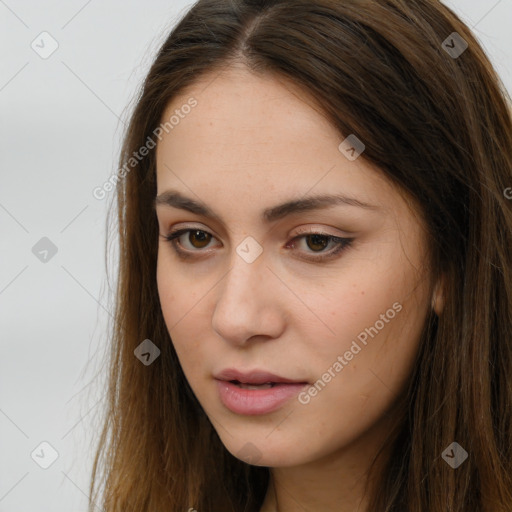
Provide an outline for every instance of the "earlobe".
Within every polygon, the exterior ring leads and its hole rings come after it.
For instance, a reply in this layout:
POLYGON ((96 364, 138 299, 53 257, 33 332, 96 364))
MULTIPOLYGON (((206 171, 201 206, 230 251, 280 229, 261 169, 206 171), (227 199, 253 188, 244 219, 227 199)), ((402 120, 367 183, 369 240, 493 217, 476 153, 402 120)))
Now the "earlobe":
POLYGON ((431 306, 435 312, 437 316, 440 316, 444 308, 445 300, 445 289, 444 276, 441 276, 436 283, 432 297, 431 306))

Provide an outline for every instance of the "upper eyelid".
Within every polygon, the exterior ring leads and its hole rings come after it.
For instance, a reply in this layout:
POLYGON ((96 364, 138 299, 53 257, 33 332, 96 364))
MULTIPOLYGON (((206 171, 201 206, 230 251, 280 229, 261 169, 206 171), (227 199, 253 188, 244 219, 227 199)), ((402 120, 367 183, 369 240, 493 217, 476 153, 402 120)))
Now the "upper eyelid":
MULTIPOLYGON (((332 227, 328 228, 323 228, 316 225, 313 225, 307 228, 303 227, 299 228, 299 232, 293 235, 293 237, 299 236, 303 234, 319 234, 324 236, 328 236, 336 238, 349 238, 355 236, 357 232, 352 232, 346 231, 343 233, 332 233, 327 231, 330 229, 337 229, 332 227)), ((173 228, 168 230, 168 235, 174 234, 181 231, 191 231, 196 230, 205 232, 213 236, 218 239, 218 235, 213 230, 194 225, 184 225, 177 228, 173 228)))
MULTIPOLYGON (((320 229, 311 228, 310 230, 303 230, 291 236, 291 241, 311 235, 320 235, 335 241, 341 241, 341 240, 353 242, 355 237, 351 236, 341 236, 326 232, 324 232, 320 229)), ((185 227, 170 230, 168 234, 163 236, 166 238, 174 237, 172 241, 174 243, 182 236, 192 231, 200 231, 208 234, 219 241, 217 237, 208 230, 195 227, 185 227)), ((206 249, 193 250, 192 252, 201 252, 206 249)), ((189 249, 185 249, 185 251, 190 251, 189 249)))

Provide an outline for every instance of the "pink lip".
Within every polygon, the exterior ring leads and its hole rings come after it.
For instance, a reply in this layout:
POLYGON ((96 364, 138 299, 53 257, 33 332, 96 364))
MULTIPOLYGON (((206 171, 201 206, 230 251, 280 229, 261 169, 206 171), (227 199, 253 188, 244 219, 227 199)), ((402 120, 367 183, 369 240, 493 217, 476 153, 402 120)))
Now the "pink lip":
POLYGON ((236 380, 242 383, 251 384, 262 384, 270 382, 277 383, 306 383, 303 381, 293 380, 282 377, 263 370, 259 370, 257 369, 244 372, 236 370, 237 369, 228 368, 213 376, 218 380, 229 381, 236 380))
POLYGON ((243 372, 233 369, 226 369, 215 376, 220 398, 225 407, 238 414, 247 415, 258 415, 271 413, 280 408, 284 403, 298 394, 308 383, 304 381, 297 381, 289 379, 261 370, 254 370, 243 372), (247 384, 257 384, 274 383, 275 387, 255 390, 241 388, 231 381, 236 381, 247 384))

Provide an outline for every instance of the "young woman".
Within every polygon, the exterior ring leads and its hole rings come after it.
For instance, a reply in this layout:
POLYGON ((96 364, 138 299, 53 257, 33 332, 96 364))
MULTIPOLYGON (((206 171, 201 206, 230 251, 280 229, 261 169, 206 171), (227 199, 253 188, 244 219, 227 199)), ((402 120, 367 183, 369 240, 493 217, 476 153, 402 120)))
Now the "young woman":
POLYGON ((92 475, 90 511, 100 507, 109 512, 446 512, 511 512, 512 506, 512 123, 508 95, 476 39, 455 14, 437 0, 199 0, 166 39, 144 83, 126 135, 117 182, 120 259, 111 366, 109 408, 92 475))

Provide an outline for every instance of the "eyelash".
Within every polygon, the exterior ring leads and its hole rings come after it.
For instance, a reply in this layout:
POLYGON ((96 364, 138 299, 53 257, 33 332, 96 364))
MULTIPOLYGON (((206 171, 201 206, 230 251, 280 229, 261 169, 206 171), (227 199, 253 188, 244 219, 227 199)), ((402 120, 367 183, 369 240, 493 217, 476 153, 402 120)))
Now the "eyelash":
MULTIPOLYGON (((291 240, 291 242, 310 236, 319 236, 327 238, 329 242, 335 242, 338 247, 325 254, 321 252, 322 256, 305 257, 305 259, 317 262, 321 262, 333 259, 339 254, 350 248, 354 239, 337 237, 326 233, 314 232, 306 232, 298 235, 291 240)), ((194 232, 206 233, 214 238, 210 233, 204 230, 191 228, 185 228, 171 232, 167 235, 161 235, 164 239, 166 241, 170 243, 177 254, 183 259, 194 258, 192 253, 205 252, 200 249, 192 251, 188 250, 184 250, 178 247, 179 243, 178 238, 187 233, 194 232)))

